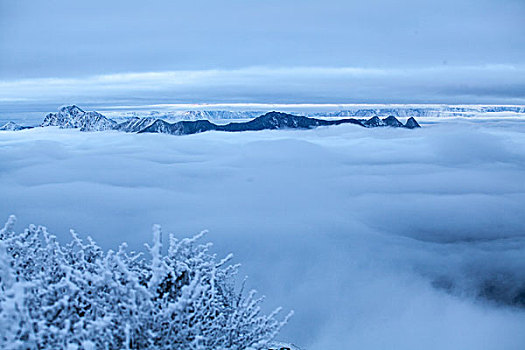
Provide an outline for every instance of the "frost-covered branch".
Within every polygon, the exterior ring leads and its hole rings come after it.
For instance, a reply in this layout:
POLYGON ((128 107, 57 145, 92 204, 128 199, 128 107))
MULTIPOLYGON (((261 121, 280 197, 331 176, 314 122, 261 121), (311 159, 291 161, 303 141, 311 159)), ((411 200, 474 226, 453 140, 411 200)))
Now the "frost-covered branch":
POLYGON ((262 313, 259 305, 262 299, 255 297, 255 292, 245 294, 235 288, 238 265, 229 265, 232 256, 221 259, 210 253, 211 244, 198 244, 205 231, 194 237, 178 240, 171 234, 166 255, 163 251, 160 227, 154 226, 152 246, 146 246, 150 256, 128 251, 124 242, 117 251, 104 252, 92 239, 82 240, 73 230, 71 243, 62 245, 42 227, 31 226, 19 235, 13 229, 15 218, 11 217, 0 234, 0 348, 25 349, 53 348, 86 350, 101 349, 261 349, 272 340, 288 319, 290 314, 280 321, 277 317, 278 310, 268 315, 262 313))

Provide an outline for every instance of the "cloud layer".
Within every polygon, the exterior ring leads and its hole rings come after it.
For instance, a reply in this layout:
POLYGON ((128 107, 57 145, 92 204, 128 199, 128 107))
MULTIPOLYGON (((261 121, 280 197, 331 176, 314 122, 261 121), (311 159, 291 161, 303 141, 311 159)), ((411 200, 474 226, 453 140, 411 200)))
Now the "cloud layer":
POLYGON ((523 122, 508 120, 456 120, 424 126, 421 130, 367 129, 346 125, 303 131, 270 131, 233 134, 214 132, 181 137, 142 134, 92 133, 44 128, 0 134, 0 215, 17 214, 20 228, 29 223, 44 224, 62 239, 71 227, 83 235, 91 235, 106 248, 113 248, 123 239, 137 250, 149 237, 150 224, 161 223, 166 231, 185 236, 208 228, 218 254, 233 252, 249 278, 249 284, 268 296, 268 308, 279 305, 296 310, 296 315, 281 337, 310 349, 343 348, 374 349, 396 348, 403 349, 522 349, 525 342, 525 314, 519 298, 525 287, 525 218, 522 210, 525 205, 525 150, 523 122))
POLYGON ((525 103, 525 68, 521 66, 505 65, 484 65, 480 66, 441 66, 426 68, 396 68, 390 69, 343 67, 285 67, 281 68, 253 67, 234 69, 220 69, 113 74, 71 78, 44 78, 0 81, 1 103, 17 105, 21 108, 28 104, 65 104, 69 103, 106 104, 205 103, 243 102, 276 103, 344 103, 369 102, 406 103, 410 102, 455 103, 525 103))
POLYGON ((77 1, 56 0, 49 2, 21 0, 1 2, 0 10, 0 113, 16 109, 28 112, 36 107, 77 103, 84 105, 218 102, 307 103, 457 103, 511 104, 525 103, 524 49, 525 45, 525 3, 520 0, 477 0, 403 1, 381 0, 370 1, 314 0, 223 1, 201 0, 192 2, 161 0, 146 3, 136 0, 106 2, 101 0, 77 1))

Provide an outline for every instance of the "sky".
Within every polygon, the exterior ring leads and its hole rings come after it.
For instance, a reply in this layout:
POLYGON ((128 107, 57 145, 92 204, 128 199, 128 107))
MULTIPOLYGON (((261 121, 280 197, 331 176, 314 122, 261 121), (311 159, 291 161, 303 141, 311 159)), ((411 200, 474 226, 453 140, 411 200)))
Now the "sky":
POLYGON ((382 0, 360 1, 277 0, 115 1, 54 1, 0 0, 0 113, 12 109, 75 103, 86 104, 203 103, 207 102, 322 103, 492 103, 525 104, 525 3, 521 0, 478 0, 404 1, 382 0))

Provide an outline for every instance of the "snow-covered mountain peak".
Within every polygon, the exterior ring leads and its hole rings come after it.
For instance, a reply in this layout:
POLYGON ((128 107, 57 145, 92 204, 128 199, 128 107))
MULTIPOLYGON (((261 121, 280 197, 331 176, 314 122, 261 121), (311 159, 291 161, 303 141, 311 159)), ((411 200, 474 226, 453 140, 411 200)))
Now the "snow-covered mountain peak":
POLYGON ((69 114, 74 115, 81 113, 84 113, 85 111, 75 105, 67 105, 59 108, 59 113, 65 113, 69 114))
POLYGON ((14 122, 10 121, 0 127, 0 130, 5 131, 17 131, 26 128, 14 122))
POLYGON ((107 118, 101 114, 93 111, 86 112, 75 105, 61 107, 57 113, 49 113, 45 118, 41 125, 42 127, 49 126, 57 126, 61 128, 79 128, 83 131, 101 131, 114 129, 117 124, 115 121, 107 118))

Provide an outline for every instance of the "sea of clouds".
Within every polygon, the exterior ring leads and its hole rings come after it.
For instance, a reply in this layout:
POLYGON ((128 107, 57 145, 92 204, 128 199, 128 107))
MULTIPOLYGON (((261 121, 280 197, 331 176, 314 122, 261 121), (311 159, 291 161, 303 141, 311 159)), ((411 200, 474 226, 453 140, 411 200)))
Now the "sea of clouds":
POLYGON ((19 231, 31 223, 44 225, 62 240, 66 240, 72 227, 81 235, 90 235, 106 249, 115 249, 122 240, 137 250, 150 239, 151 224, 157 223, 182 237, 208 229, 218 255, 232 252, 249 279, 247 284, 265 294, 268 310, 280 305, 296 314, 279 337, 308 349, 523 349, 525 345, 525 125, 521 120, 494 120, 457 119, 428 124, 417 130, 384 128, 368 129, 348 124, 311 130, 284 130, 237 133, 211 132, 187 136, 109 132, 91 133, 44 127, 16 132, 0 132, 0 219, 16 214, 19 231))

